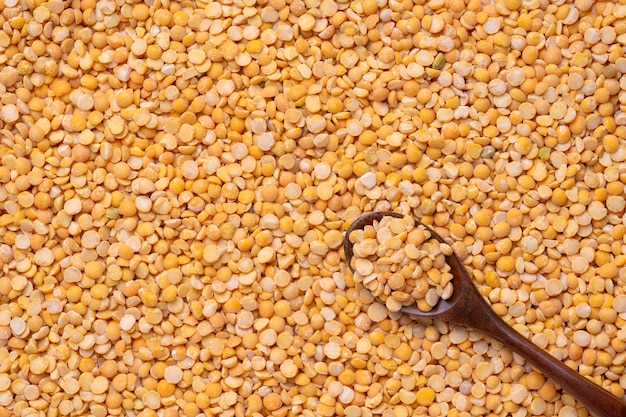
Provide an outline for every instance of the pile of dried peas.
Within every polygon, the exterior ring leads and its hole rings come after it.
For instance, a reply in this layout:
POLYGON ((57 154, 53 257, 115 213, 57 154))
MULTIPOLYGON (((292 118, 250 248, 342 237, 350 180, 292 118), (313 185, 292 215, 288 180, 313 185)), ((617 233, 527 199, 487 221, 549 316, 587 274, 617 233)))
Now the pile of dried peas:
POLYGON ((391 313, 355 281, 345 266, 341 245, 346 227, 363 212, 386 209, 414 216, 454 241, 453 249, 463 257, 477 285, 501 317, 543 348, 618 396, 624 396, 626 351, 626 237, 624 185, 626 181, 626 5, 624 1, 464 0, 258 0, 124 2, 109 0, 0 0, 0 416, 110 415, 137 416, 349 416, 587 416, 586 410, 508 349, 475 331, 391 313))
POLYGON ((393 216, 385 216, 372 224, 352 232, 349 237, 353 245, 353 258, 351 259, 355 282, 361 283, 376 297, 384 301, 388 311, 397 312, 404 306, 415 306, 423 312, 431 311, 440 301, 449 299, 453 291, 451 268, 446 262, 446 257, 453 254, 452 248, 446 243, 440 243, 424 225, 416 224, 412 217, 406 216, 400 218, 393 216))

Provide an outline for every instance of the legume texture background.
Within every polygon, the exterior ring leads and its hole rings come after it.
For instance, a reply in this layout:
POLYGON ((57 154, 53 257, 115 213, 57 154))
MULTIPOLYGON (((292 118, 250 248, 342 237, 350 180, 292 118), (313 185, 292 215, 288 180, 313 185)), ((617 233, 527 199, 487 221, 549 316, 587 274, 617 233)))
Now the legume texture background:
POLYGON ((574 369, 618 396, 624 396, 626 349, 626 258, 624 208, 626 111, 625 1, 464 0, 231 0, 216 1, 0 0, 0 416, 251 416, 451 416, 532 416, 587 417, 587 410, 508 349, 474 331, 390 312, 352 279, 340 247, 346 227, 364 211, 389 210, 412 215, 449 238, 483 294, 507 323, 574 369))

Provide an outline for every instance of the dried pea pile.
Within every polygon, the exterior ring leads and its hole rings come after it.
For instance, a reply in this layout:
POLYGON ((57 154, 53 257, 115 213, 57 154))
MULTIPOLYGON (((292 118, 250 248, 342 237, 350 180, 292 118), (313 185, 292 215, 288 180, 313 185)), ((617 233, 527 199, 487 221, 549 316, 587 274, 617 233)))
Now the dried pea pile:
POLYGON ((479 334, 439 322, 417 321, 390 311, 354 280, 344 263, 341 242, 347 226, 365 211, 388 210, 414 216, 451 239, 496 312, 537 344, 616 395, 624 396, 626 351, 625 139, 626 135, 626 5, 623 1, 469 0, 257 0, 123 2, 110 0, 0 0, 0 416, 92 415, 157 416, 348 416, 587 416, 583 408, 509 350, 479 334))
POLYGON ((349 238, 353 245, 353 258, 354 280, 364 285, 375 296, 384 301, 388 311, 397 312, 404 306, 416 305, 420 310, 426 312, 432 310, 440 300, 447 300, 453 293, 452 274, 444 256, 453 254, 449 244, 439 242, 424 225, 415 224, 414 218, 407 216, 400 218, 385 215, 381 220, 351 233, 349 238))

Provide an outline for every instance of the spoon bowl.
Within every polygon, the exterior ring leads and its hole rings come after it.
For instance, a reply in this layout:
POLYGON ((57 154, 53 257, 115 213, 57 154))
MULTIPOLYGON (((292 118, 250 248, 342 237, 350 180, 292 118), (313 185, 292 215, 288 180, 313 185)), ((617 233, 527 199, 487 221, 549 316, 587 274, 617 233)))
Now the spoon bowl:
MULTIPOLYGON (((416 305, 402 307, 402 312, 416 316, 438 319, 451 323, 479 330, 499 341, 519 354, 577 399, 596 417, 626 417, 626 402, 596 384, 559 361, 547 352, 539 348, 508 325, 494 312, 473 283, 461 259, 454 253, 445 257, 452 276, 453 293, 448 300, 441 300, 428 312, 418 309, 416 305)), ((344 239, 344 251, 348 267, 354 272, 351 263, 353 255, 353 245, 349 238, 352 232, 379 221, 386 216, 401 218, 405 215, 393 212, 382 211, 364 214, 353 222, 346 232, 344 239)), ((420 224, 431 232, 433 238, 442 243, 446 243, 444 239, 429 227, 415 219, 416 224, 420 224)))
MULTIPOLYGON (((441 300, 429 311, 423 311, 414 306, 406 306, 402 308, 403 312, 418 316, 438 319, 457 324, 465 325, 468 323, 460 323, 455 320, 456 316, 463 313, 467 308, 468 305, 478 293, 469 276, 460 258, 454 252, 450 255, 444 257, 451 270, 453 290, 451 297, 446 300, 441 300)), ((405 217, 401 214, 393 212, 371 212, 363 215, 353 222, 351 226, 347 230, 344 241, 344 250, 348 267, 354 272, 351 264, 351 260, 353 256, 353 244, 348 238, 354 230, 360 229, 379 221, 384 217, 389 216, 399 218, 405 217)), ((415 219, 416 225, 420 225, 428 230, 432 235, 432 237, 442 243, 446 243, 444 239, 431 228, 415 219)))

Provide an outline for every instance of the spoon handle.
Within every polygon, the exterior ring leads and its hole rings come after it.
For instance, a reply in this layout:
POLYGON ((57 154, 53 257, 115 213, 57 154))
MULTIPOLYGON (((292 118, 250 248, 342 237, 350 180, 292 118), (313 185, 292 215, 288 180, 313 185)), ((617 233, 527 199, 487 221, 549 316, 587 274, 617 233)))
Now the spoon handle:
POLYGON ((490 307, 482 297, 477 297, 465 313, 461 318, 455 321, 460 324, 480 330, 498 340, 522 356, 543 373, 572 395, 590 411, 595 417, 626 417, 626 402, 612 394, 585 377, 576 372, 552 356, 535 345, 505 323, 490 307))

